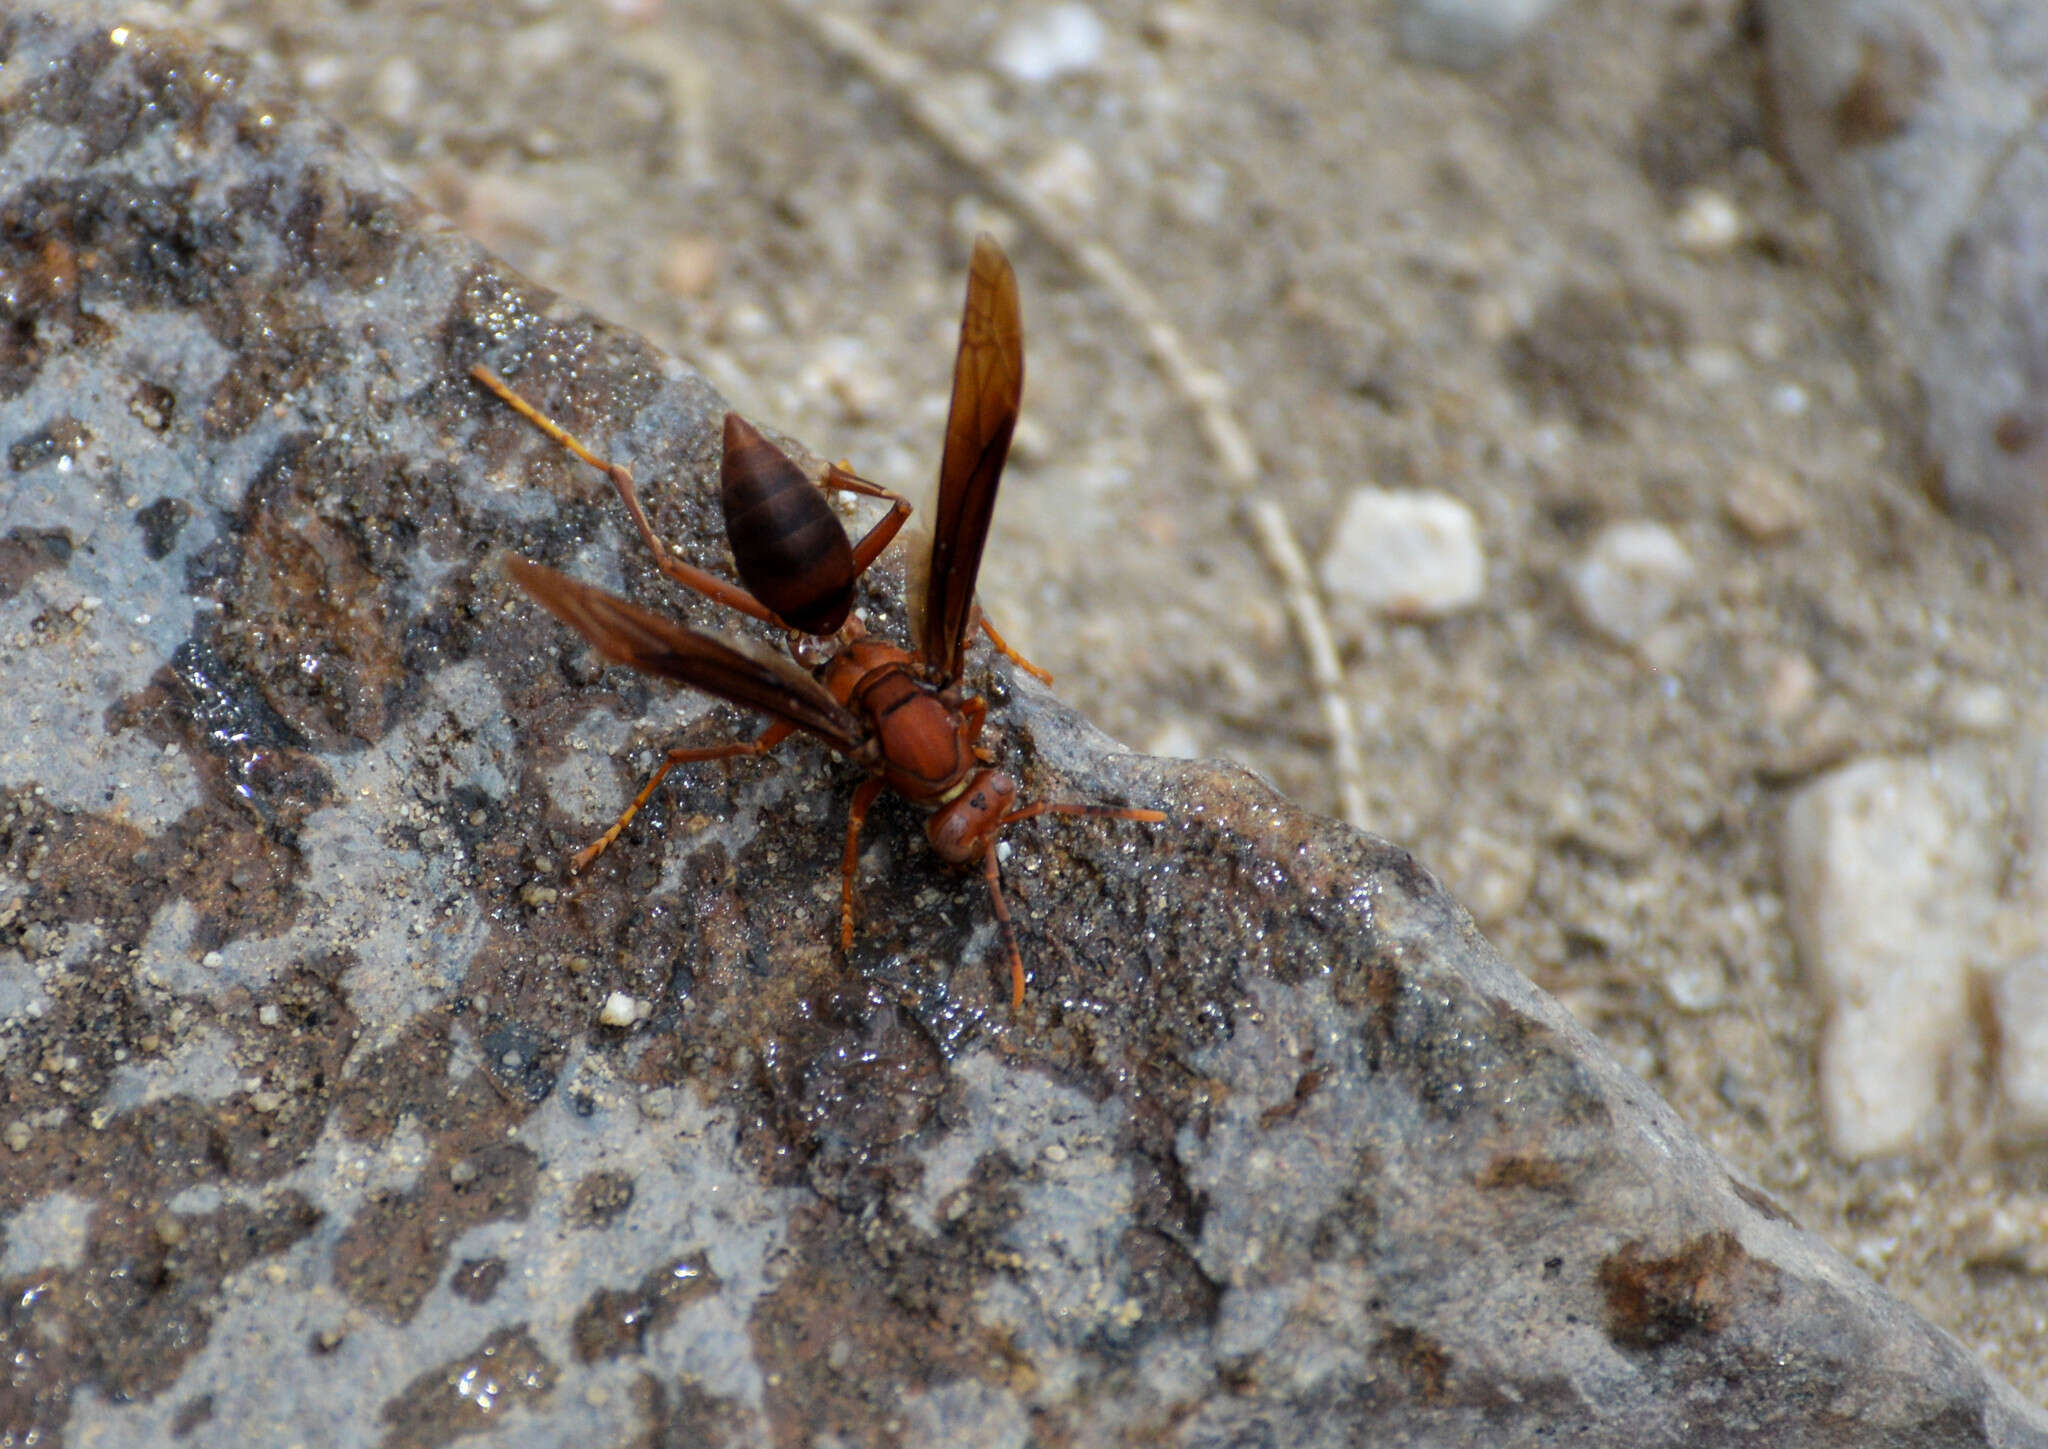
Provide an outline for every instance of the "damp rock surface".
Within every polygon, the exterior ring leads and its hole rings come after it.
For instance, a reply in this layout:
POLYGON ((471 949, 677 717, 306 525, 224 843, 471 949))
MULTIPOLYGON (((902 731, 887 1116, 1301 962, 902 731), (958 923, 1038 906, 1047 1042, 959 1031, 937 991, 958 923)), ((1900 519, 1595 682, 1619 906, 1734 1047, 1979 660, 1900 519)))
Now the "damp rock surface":
MULTIPOLYGON (((2048 1428, 1960 1347, 1799 1229, 1485 942, 1432 876, 1402 849, 1296 810, 1240 771, 1119 754, 1068 710, 977 654, 968 681, 992 700, 989 737, 1034 797, 1156 804, 1167 825, 1038 821, 1014 831, 1004 871, 1033 983, 1015 1017, 985 891, 933 861, 914 811, 886 801, 870 817, 854 949, 835 943, 840 822, 855 772, 807 748, 677 778, 589 873, 564 876, 602 773, 569 762, 616 730, 621 790, 671 738, 727 739, 747 721, 606 669, 501 581, 501 550, 575 568, 711 624, 709 604, 664 594, 604 487, 468 382, 483 360, 640 470, 661 532, 690 558, 722 559, 711 489, 721 402, 692 371, 526 283, 429 215, 240 57, 183 36, 30 5, 0 18, 0 264, 13 305, 0 338, 1 630, 9 730, 0 764, 0 1141, 2 1438, 84 1446, 194 1442, 437 1445, 488 1432, 518 1443, 1138 1443, 2031 1444, 2048 1428), (631 1028, 603 1020, 615 995, 635 1002, 631 1028)), ((877 628, 900 623, 899 582, 870 582, 877 628)))

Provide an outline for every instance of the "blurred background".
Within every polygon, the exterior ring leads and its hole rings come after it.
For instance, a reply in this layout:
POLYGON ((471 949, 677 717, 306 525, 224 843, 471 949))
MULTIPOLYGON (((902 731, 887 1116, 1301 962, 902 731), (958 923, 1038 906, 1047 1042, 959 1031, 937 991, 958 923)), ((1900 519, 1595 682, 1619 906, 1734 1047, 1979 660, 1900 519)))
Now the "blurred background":
MULTIPOLYGON (((2000 1101, 2001 1052, 2024 1035, 1982 970, 1939 986, 1954 1027, 1903 1148, 1858 1150, 1822 1111, 1824 997, 1798 952, 1786 892, 1791 801, 1845 762, 1936 759, 1989 783, 1943 820, 1990 841, 1985 891, 2009 901, 2027 837, 2016 764, 2041 734, 2048 627, 1989 542, 1956 528, 1924 496, 1910 439, 1911 394, 1834 228, 1772 152, 1759 19, 1737 0, 1578 0, 1558 5, 1323 0, 713 5, 705 0, 198 0, 165 12, 272 61, 433 206, 537 279, 693 362, 739 409, 886 484, 921 490, 935 471, 969 238, 996 231, 1020 271, 1030 363, 1025 409, 981 586, 989 611, 1071 702, 1136 750, 1237 759, 1305 806, 1355 820, 1411 849, 1465 901, 1486 933, 1800 1220, 1956 1332, 2036 1400, 2048 1393, 2048 1178, 2033 1125, 2000 1101), (1342 743, 1253 508, 1275 504, 1314 577, 1363 766, 1347 801, 1342 743)), ((669 484, 657 457, 634 460, 651 497, 669 484)))

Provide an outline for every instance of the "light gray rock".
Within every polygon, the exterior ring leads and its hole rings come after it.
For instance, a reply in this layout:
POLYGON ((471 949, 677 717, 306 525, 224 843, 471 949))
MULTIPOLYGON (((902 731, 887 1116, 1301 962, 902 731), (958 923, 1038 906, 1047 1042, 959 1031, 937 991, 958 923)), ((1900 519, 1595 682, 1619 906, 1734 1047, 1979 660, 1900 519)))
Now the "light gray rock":
POLYGON ((2001 540, 2037 587, 2048 581, 2048 495, 2039 484, 2048 459, 2048 138, 2039 123, 2038 99, 2048 82, 2048 9, 1986 0, 1763 0, 1769 63, 1780 135, 1792 161, 1834 214, 1856 252, 1881 284, 1899 348, 1919 379, 1926 401, 1924 440, 1950 507, 2001 540))
POLYGON ((1972 1038, 1970 972, 1984 957, 1985 927, 1997 894, 2001 862, 1993 843, 1998 823, 1985 773, 1966 757, 1935 761, 1875 757, 1853 762, 1803 787, 1787 809, 1782 853, 1789 925, 1829 1012, 1820 1045, 1819 1088, 1831 1147, 1851 1161, 1931 1147, 1944 1127, 1946 1087, 1972 1038))

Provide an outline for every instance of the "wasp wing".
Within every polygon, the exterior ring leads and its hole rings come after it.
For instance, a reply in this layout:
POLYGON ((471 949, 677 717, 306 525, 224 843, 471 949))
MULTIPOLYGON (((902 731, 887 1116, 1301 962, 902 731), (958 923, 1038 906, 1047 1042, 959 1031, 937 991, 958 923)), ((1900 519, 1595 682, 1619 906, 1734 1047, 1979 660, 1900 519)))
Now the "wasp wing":
POLYGON ((506 558, 505 571, 541 605, 578 632, 608 661, 693 687, 784 721, 849 754, 865 741, 858 718, 797 664, 754 646, 701 633, 549 568, 515 557, 506 558))
POLYGON ((921 658, 930 675, 951 682, 963 671, 966 640, 972 628, 976 580, 1021 399, 1024 369, 1023 344, 1017 281, 1010 263, 995 239, 985 233, 976 238, 972 254, 932 530, 932 541, 921 585, 914 580, 911 616, 921 658))

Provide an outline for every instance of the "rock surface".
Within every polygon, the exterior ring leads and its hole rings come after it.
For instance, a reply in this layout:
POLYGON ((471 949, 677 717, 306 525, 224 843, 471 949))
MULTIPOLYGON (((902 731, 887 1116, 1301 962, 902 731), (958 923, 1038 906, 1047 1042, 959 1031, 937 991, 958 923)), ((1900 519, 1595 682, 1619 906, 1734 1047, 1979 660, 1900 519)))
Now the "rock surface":
POLYGON ((1488 946, 1405 851, 1295 811, 1237 772, 1119 756, 1057 704, 1000 674, 971 676, 996 702, 990 733, 1036 795, 1159 802, 1170 826, 1020 829, 1006 868, 1034 981, 1026 1013, 1012 1020, 983 894, 933 863, 907 810, 877 810, 851 957, 832 944, 838 825, 850 774, 813 752, 682 779, 585 879, 559 874, 586 812, 676 728, 670 696, 605 671, 500 583, 489 562, 506 547, 652 588, 609 497, 468 384, 467 365, 489 359, 640 470, 662 531, 693 558, 720 556, 708 491, 719 402, 692 373, 535 291, 438 224, 229 52, 25 8, 0 21, 1 437, 9 451, 0 575, 7 731, 0 756, 0 1230, 6 1233, 0 1435, 51 1443, 444 1443, 488 1429, 519 1444, 1160 1442, 2043 1443, 2048 1427, 1959 1347, 1789 1222, 1488 946), (598 1024, 614 993, 655 1005, 642 1027, 598 1024), (613 768, 587 756, 618 732, 644 746, 613 768))
POLYGON ((1765 0, 1767 44, 1783 144, 1802 174, 1824 199, 1878 282, 1899 346, 1925 393, 1924 440, 1949 505, 2004 542, 2037 587, 2048 582, 2048 336, 2048 135, 2040 125, 2039 97, 2048 78, 2048 13, 2036 6, 1918 0, 1765 0))

